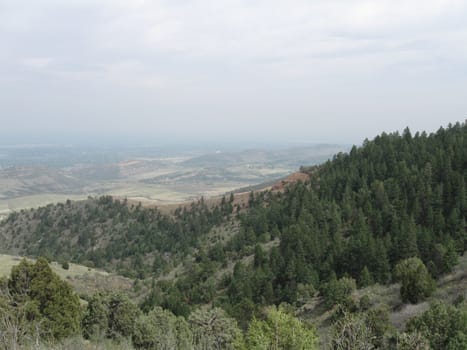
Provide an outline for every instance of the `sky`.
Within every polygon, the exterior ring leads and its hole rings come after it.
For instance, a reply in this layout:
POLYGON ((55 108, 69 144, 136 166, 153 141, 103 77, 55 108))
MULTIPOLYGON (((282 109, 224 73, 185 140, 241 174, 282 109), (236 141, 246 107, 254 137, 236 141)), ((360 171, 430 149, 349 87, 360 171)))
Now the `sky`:
POLYGON ((155 143, 169 140, 173 142, 211 140, 228 141, 359 143, 380 133, 405 129, 433 131, 450 123, 467 119, 467 2, 453 0, 390 1, 312 0, 166 0, 0 0, 0 142, 44 143, 71 140, 93 141, 100 140, 151 140, 155 143))

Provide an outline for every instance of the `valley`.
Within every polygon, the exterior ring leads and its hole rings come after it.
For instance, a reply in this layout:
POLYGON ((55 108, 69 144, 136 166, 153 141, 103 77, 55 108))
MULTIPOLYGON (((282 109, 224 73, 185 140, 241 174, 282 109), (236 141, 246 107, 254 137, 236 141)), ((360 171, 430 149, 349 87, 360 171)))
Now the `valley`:
POLYGON ((304 147, 297 147, 274 150, 264 150, 258 149, 227 151, 210 151, 202 149, 186 151, 174 149, 162 150, 156 148, 112 149, 65 147, 0 147, 0 219, 13 211, 41 206, 51 203, 85 199, 90 196, 111 195, 118 198, 125 198, 147 205, 161 205, 179 203, 221 195, 241 188, 277 180, 295 171, 303 164, 317 164, 331 157, 335 153, 345 150, 346 146, 332 145, 312 145, 304 147))

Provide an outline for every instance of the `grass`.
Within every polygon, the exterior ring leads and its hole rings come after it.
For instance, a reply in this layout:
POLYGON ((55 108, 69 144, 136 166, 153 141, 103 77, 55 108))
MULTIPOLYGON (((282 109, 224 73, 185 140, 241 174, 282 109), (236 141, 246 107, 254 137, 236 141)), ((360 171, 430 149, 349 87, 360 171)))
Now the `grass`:
MULTIPOLYGON (((104 276, 108 276, 110 273, 103 271, 89 268, 84 266, 71 263, 69 265, 69 269, 67 270, 63 269, 59 263, 55 262, 51 262, 50 265, 53 271, 59 275, 62 279, 80 277, 90 273, 104 276)), ((23 258, 18 256, 8 255, 4 254, 0 254, 0 276, 7 276, 10 272, 12 267, 18 265, 23 258)), ((27 259, 30 261, 34 261, 34 259, 27 259)))
POLYGON ((86 199, 88 195, 55 194, 45 193, 43 194, 39 194, 19 197, 0 200, 0 214, 6 215, 13 211, 17 211, 17 210, 33 208, 46 205, 51 203, 55 203, 64 202, 68 199, 73 200, 77 200, 86 199))
POLYGON ((9 275, 11 271, 11 268, 19 263, 21 259, 20 257, 8 255, 0 254, 0 277, 4 277, 9 275))
MULTIPOLYGON (((81 265, 69 263, 69 269, 66 270, 62 268, 61 264, 55 262, 51 262, 50 265, 53 271, 70 284, 79 295, 91 295, 98 291, 106 291, 117 290, 130 292, 133 287, 133 280, 101 270, 91 268, 81 265)), ((0 254, 0 277, 8 276, 11 272, 11 268, 19 264, 22 258, 18 256, 0 254)), ((29 259, 28 260, 33 261, 33 259, 29 259)))

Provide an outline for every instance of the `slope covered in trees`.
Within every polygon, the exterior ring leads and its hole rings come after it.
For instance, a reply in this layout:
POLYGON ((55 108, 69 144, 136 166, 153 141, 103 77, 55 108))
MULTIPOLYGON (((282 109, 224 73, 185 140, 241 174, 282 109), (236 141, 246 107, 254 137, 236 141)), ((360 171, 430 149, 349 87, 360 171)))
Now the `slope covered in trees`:
MULTIPOLYGON (((431 134, 419 133, 412 135, 407 128, 403 133, 382 134, 345 154, 340 154, 320 166, 301 169, 309 173, 310 180, 288 185, 285 190, 251 193, 247 208, 233 210, 234 199, 223 199, 218 206, 209 207, 202 201, 166 217, 156 209, 133 207, 108 197, 81 203, 69 203, 11 215, 0 227, 0 231, 6 239, 5 248, 33 255, 48 255, 118 269, 138 278, 150 278, 151 290, 131 318, 145 317, 141 324, 162 318, 186 328, 186 320, 195 328, 197 313, 210 313, 202 308, 209 304, 229 320, 224 323, 232 325, 233 317, 243 332, 243 344, 269 344, 267 337, 275 334, 267 318, 280 319, 292 327, 296 321, 265 307, 286 303, 293 308, 302 305, 319 292, 325 309, 335 309, 332 320, 335 324, 332 348, 340 349, 345 344, 362 344, 368 348, 388 346, 387 310, 367 311, 364 300, 358 306, 350 296, 355 289, 378 283, 383 285, 396 281, 401 281, 401 301, 415 303, 425 299, 434 291, 434 279, 450 271, 466 248, 467 192, 467 124, 456 123, 431 134), (180 263, 184 266, 170 279, 155 279, 168 261, 180 263), (237 224, 239 230, 230 229, 224 240, 210 233, 233 222, 237 224), (361 336, 350 343, 348 331, 361 336)), ((95 297, 91 302, 101 314, 91 322, 106 336, 113 337, 109 324, 111 299, 95 297)), ((392 335, 395 350, 401 344, 425 346, 419 336, 430 321, 414 321, 409 335, 392 335)), ((147 344, 156 341, 143 330, 134 338, 135 344, 147 344)), ((460 325, 455 327, 462 330, 465 305, 459 302, 460 325)), ((236 329, 230 338, 232 345, 239 340, 236 329)), ((304 327, 304 334, 315 344, 314 336, 304 327)), ((456 333, 456 343, 463 344, 464 338, 456 333)), ((174 330, 170 342, 178 342, 177 334, 174 330)), ((196 330, 192 329, 192 335, 196 340, 196 330)))
POLYGON ((208 207, 203 200, 191 204, 190 208, 177 209, 172 216, 163 215, 157 208, 144 208, 140 205, 128 205, 126 201, 115 200, 108 195, 97 199, 90 198, 86 201, 52 205, 12 214, 0 224, 0 233, 4 238, 0 244, 2 252, 33 256, 44 256, 55 259, 68 260, 86 265, 110 269, 131 276, 141 278, 147 275, 159 274, 169 261, 182 257, 199 246, 199 240, 209 232, 211 228, 223 221, 225 215, 232 213, 231 201, 223 200, 221 204, 213 208, 208 207))
POLYGON ((361 287, 374 282, 384 284, 391 281, 393 269, 401 260, 413 257, 421 258, 433 278, 448 272, 457 261, 458 254, 464 252, 467 244, 466 228, 467 208, 466 194, 467 168, 467 125, 456 124, 432 134, 420 133, 413 135, 406 129, 403 134, 383 134, 372 141, 365 141, 362 147, 353 147, 349 154, 339 154, 322 166, 310 169, 311 180, 288 188, 285 193, 266 199, 267 193, 254 199, 249 210, 242 219, 242 233, 234 238, 236 247, 258 243, 266 236, 280 236, 280 244, 267 254, 259 249, 255 250, 255 265, 241 274, 236 268, 228 288, 230 303, 249 295, 253 301, 266 304, 283 302, 296 303, 303 285, 309 285, 322 290, 332 280, 344 276, 353 277, 361 287))

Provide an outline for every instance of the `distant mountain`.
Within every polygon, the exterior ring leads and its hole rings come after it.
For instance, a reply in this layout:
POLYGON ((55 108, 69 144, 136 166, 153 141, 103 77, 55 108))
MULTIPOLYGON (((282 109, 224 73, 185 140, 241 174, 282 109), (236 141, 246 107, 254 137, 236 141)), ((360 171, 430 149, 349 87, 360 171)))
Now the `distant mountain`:
POLYGON ((253 167, 259 164, 272 164, 276 166, 287 166, 297 168, 302 165, 310 165, 320 163, 330 158, 334 154, 345 150, 346 146, 327 144, 315 145, 290 148, 282 150, 272 150, 252 149, 236 152, 218 152, 191 158, 183 162, 185 165, 211 168, 216 167, 249 164, 253 167))

